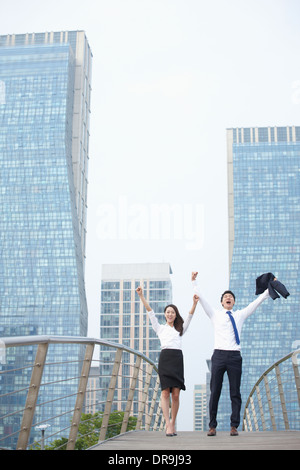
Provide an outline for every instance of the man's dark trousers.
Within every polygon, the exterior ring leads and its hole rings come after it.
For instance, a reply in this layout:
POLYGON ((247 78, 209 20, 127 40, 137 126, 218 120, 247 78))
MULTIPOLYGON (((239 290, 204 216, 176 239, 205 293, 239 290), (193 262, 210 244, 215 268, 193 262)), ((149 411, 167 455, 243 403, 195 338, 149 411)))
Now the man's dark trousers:
POLYGON ((241 398, 240 389, 242 370, 242 359, 240 351, 233 351, 221 350, 215 349, 211 359, 211 378, 210 387, 211 393, 209 405, 210 419, 209 428, 217 428, 217 416, 218 404, 222 388, 223 378, 225 372, 227 372, 230 389, 230 395, 232 407, 231 422, 231 426, 237 428, 240 423, 241 398))

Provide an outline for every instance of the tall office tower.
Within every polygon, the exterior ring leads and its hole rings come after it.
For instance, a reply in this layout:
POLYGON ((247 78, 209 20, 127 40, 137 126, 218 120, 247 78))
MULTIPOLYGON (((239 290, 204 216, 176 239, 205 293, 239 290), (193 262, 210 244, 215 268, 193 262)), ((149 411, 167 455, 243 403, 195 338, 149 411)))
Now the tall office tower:
MULTIPOLYGON (((84 267, 86 228, 87 168, 89 153, 89 126, 92 54, 84 32, 80 31, 58 32, 0 36, 0 176, 1 180, 0 199, 0 262, 1 336, 38 335, 76 335, 85 336, 87 332, 87 309, 84 280, 84 267)), ((43 407, 43 420, 51 414, 60 415, 70 405, 68 398, 65 404, 54 403, 43 407)), ((53 390, 45 391, 44 399, 56 398, 64 388, 63 396, 74 390, 74 385, 53 385, 53 390)), ((10 357, 8 352, 6 366, 14 369, 27 361, 26 354, 19 357, 10 357)), ((11 418, 8 423, 0 428, 0 435, 15 427, 17 418, 11 418)), ((56 381, 61 371, 53 370, 46 373, 45 381, 56 381)), ((51 358, 59 362, 67 359, 63 348, 51 358)), ((80 351, 75 348, 68 353, 75 359, 81 357, 80 351)), ((3 399, 2 403, 7 414, 13 405, 3 399)), ((17 371, 10 381, 20 381, 17 371)), ((31 360, 34 356, 31 350, 28 354, 31 360)), ((52 431, 57 427, 52 422, 52 431)))
MULTIPOLYGON (((140 284, 143 288, 144 294, 157 316, 159 322, 164 323, 164 307, 172 301, 172 286, 170 276, 172 272, 169 263, 151 263, 149 264, 125 264, 103 265, 102 270, 101 296, 100 339, 124 345, 143 353, 157 364, 160 351, 160 342, 156 334, 153 330, 147 314, 135 290, 140 284)), ((100 387, 103 391, 103 401, 105 399, 110 380, 110 375, 114 353, 109 348, 101 347, 100 354, 100 387)), ((130 383, 129 371, 130 363, 134 358, 127 353, 123 353, 123 375, 128 375, 127 384, 119 378, 118 390, 118 409, 123 410, 125 405, 130 383)), ((132 413, 136 416, 138 411, 138 401, 134 400, 132 413)))
MULTIPOLYGON (((248 318, 243 327, 241 342, 243 359, 242 398, 244 406, 253 386, 264 371, 277 360, 296 349, 295 342, 299 341, 300 318, 299 314, 300 306, 299 292, 300 288, 299 266, 300 252, 300 127, 265 127, 227 129, 229 216, 230 288, 236 295, 236 308, 243 308, 256 298, 256 278, 263 273, 271 272, 285 284, 291 295, 287 299, 265 300, 255 313, 248 318)), ((226 384, 223 389, 218 422, 227 430, 229 425, 230 401, 226 384)), ((290 422, 290 427, 299 426, 296 421, 300 416, 294 413, 295 422, 290 422)))
POLYGON ((194 431, 203 431, 207 429, 206 425, 207 415, 207 391, 206 384, 201 384, 199 385, 195 384, 194 387, 194 431))

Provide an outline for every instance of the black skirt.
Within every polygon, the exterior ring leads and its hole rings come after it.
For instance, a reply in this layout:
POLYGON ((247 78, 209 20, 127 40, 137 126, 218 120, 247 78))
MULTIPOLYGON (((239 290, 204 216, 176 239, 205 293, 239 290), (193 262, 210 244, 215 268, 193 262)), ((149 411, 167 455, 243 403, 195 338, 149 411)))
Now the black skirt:
POLYGON ((174 387, 184 390, 186 389, 184 382, 184 372, 183 355, 181 350, 175 349, 163 349, 160 354, 158 368, 158 372, 160 380, 161 390, 168 388, 172 389, 174 387))

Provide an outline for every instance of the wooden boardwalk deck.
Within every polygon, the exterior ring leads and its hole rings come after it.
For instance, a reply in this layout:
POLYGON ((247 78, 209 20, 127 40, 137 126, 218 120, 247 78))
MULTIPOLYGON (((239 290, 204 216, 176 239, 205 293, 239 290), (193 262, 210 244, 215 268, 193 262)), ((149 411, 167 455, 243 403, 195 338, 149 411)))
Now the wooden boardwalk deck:
POLYGON ((205 432, 200 432, 179 431, 177 436, 167 438, 163 432, 139 431, 134 431, 122 434, 114 438, 104 441, 89 450, 108 451, 113 453, 122 450, 131 451, 154 450, 158 451, 167 450, 171 451, 204 450, 300 450, 300 431, 282 431, 274 432, 270 431, 260 432, 240 432, 238 436, 231 437, 228 432, 217 432, 216 437, 208 437, 205 432))

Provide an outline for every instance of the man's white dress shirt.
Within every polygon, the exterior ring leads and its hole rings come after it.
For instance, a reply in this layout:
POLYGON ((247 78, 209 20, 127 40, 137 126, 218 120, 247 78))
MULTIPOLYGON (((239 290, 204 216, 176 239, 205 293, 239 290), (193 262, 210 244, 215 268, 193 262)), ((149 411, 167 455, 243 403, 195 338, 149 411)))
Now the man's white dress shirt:
MULTIPOLYGON (((223 308, 220 310, 213 309, 208 303, 200 292, 196 281, 192 281, 193 286, 195 293, 199 296, 199 300, 205 312, 212 321, 214 329, 214 349, 240 351, 242 346, 237 344, 232 324, 229 315, 225 313, 229 311, 223 308)), ((268 289, 266 289, 260 296, 245 308, 240 310, 231 311, 233 317, 235 321, 239 336, 241 339, 241 332, 244 321, 250 316, 269 295, 268 289)))

